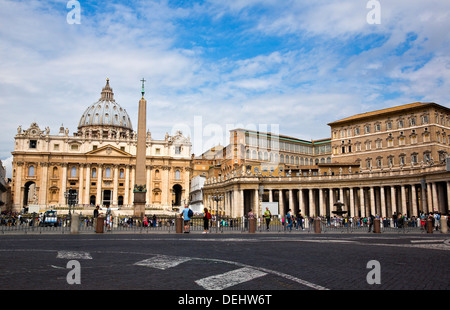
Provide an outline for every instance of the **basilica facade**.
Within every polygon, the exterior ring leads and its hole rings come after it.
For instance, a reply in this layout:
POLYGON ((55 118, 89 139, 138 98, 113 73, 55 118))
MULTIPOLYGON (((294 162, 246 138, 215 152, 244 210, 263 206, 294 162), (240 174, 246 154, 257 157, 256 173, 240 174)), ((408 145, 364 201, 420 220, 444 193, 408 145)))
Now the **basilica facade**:
MULTIPOLYGON (((24 130, 20 125, 15 136, 15 148, 13 152, 13 182, 11 186, 13 210, 20 211, 27 206, 38 206, 41 211, 50 208, 64 207, 70 204, 82 209, 100 205, 123 210, 132 209, 133 201, 133 188, 135 184, 136 166, 137 134, 133 129, 132 122, 126 110, 115 101, 113 92, 108 79, 98 101, 88 106, 80 119, 77 130, 70 136, 68 128, 61 127, 58 133, 52 135, 48 127, 42 128, 34 122, 24 130)), ((145 167, 146 183, 146 209, 154 212, 169 213, 176 210, 189 199, 189 182, 191 174, 191 141, 179 131, 172 135, 166 134, 163 140, 153 139, 147 130, 145 167)))

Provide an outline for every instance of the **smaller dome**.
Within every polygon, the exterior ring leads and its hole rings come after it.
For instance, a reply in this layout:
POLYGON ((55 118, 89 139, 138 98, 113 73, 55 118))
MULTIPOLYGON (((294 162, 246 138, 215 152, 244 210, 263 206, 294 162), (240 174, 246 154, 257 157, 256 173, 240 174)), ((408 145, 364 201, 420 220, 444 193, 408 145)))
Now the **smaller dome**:
POLYGON ((128 114, 114 99, 114 94, 109 84, 109 78, 107 82, 101 93, 101 97, 99 101, 89 106, 83 114, 79 122, 78 129, 82 129, 83 127, 94 126, 108 126, 121 127, 133 131, 131 120, 128 114))

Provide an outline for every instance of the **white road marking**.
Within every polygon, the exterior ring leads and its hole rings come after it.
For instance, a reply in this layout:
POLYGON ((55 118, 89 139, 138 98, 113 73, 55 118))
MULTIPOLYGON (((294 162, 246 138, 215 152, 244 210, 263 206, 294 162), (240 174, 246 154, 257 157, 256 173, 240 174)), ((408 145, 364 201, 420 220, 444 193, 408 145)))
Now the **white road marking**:
POLYGON ((92 259, 91 255, 87 252, 79 251, 58 251, 57 258, 66 259, 92 259))
POLYGON ((157 256, 135 263, 134 265, 142 266, 164 270, 174 267, 180 264, 188 261, 192 259, 191 258, 185 257, 177 257, 162 255, 157 255, 157 256))
POLYGON ((254 269, 245 267, 240 269, 235 270, 221 274, 208 277, 194 281, 199 285, 208 290, 222 290, 226 288, 258 278, 266 275, 267 273, 254 269))

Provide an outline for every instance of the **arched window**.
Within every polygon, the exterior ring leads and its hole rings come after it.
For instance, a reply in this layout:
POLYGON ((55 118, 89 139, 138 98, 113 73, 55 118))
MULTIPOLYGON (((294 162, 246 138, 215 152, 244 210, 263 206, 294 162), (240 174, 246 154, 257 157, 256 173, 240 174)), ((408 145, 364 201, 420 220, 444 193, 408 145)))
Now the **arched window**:
POLYGON ((119 178, 123 179, 124 177, 124 171, 125 170, 121 169, 119 174, 119 178))
POLYGON ((111 176, 111 167, 110 169, 109 167, 105 169, 105 178, 110 178, 111 176))
POLYGON ((28 176, 32 176, 31 177, 35 175, 35 168, 32 164, 30 167, 29 165, 28 172, 28 176))
POLYGON ((97 169, 93 168, 92 173, 92 178, 96 178, 96 170, 97 169))
POLYGON ((180 172, 181 171, 177 170, 175 172, 175 178, 176 180, 180 180, 181 176, 180 177, 180 172))

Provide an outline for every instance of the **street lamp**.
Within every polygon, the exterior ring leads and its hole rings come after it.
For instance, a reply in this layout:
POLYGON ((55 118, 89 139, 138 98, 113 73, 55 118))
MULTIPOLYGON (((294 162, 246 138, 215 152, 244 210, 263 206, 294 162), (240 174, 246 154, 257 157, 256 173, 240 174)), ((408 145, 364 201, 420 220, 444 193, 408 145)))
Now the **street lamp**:
POLYGON ((218 190, 216 190, 216 193, 212 197, 213 200, 216 201, 216 220, 217 224, 216 229, 216 233, 218 232, 219 220, 219 216, 218 218, 219 213, 218 208, 218 202, 222 200, 223 198, 223 194, 219 194, 218 190))
POLYGON ((64 193, 64 197, 66 198, 66 202, 69 208, 69 220, 71 220, 71 206, 74 206, 77 202, 78 201, 77 197, 77 193, 72 190, 72 188, 69 188, 69 191, 64 193))

